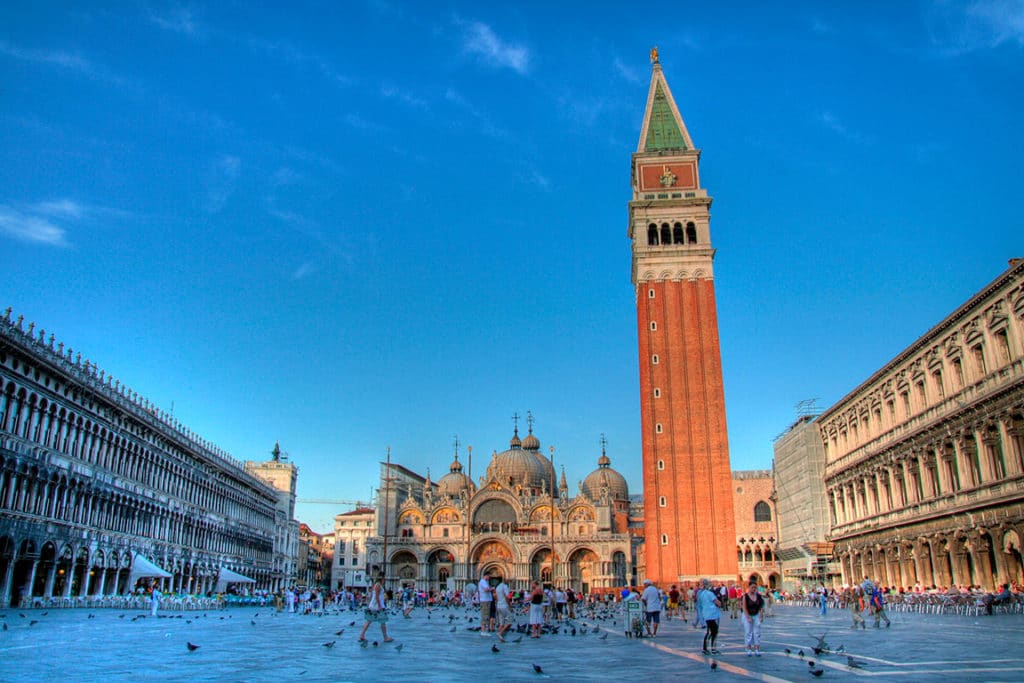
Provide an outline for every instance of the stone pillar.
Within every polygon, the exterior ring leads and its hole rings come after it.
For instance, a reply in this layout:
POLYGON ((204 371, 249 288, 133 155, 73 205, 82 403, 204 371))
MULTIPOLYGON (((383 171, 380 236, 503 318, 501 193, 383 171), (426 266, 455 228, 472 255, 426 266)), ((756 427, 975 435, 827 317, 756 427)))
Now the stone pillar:
POLYGON ((937 486, 937 493, 941 496, 952 492, 953 488, 949 478, 944 458, 943 449, 940 444, 935 444, 929 448, 929 452, 934 459, 936 472, 938 477, 937 486))
POLYGON ((983 589, 991 591, 994 587, 994 583, 992 573, 992 569, 989 558, 989 541, 976 536, 971 542, 970 551, 973 564, 977 578, 977 582, 981 585, 983 589))
POLYGON ((95 583, 95 587, 94 596, 103 596, 107 571, 107 570, 101 567, 96 569, 98 575, 98 579, 95 583))
POLYGON ((63 588, 61 597, 70 599, 72 591, 75 567, 75 564, 70 564, 65 574, 65 582, 63 588))
POLYGON ((35 581, 39 563, 39 560, 33 560, 27 581, 23 589, 24 597, 31 598, 34 590, 35 581))
POLYGON ((52 596, 56 576, 58 561, 52 561, 48 569, 44 590, 43 597, 47 598, 51 598, 52 596))
POLYGON ((1003 552, 1000 539, 992 538, 993 549, 992 555, 994 559, 994 575, 993 579, 996 589, 1001 583, 1011 581, 1010 573, 1007 566, 1007 554, 1003 552))
POLYGON ((925 555, 926 552, 925 547, 920 544, 913 545, 913 569, 916 576, 916 583, 920 583, 923 586, 927 587, 934 583, 932 580, 932 574, 931 569, 926 562, 927 558, 925 555))
POLYGON ((79 590, 77 597, 83 597, 88 596, 92 581, 92 574, 88 563, 83 570, 79 590))
POLYGON ((902 469, 908 500, 908 504, 919 502, 918 491, 916 481, 917 473, 913 472, 908 459, 903 459, 900 464, 902 469))
POLYGON ((957 543, 957 547, 950 552, 950 561, 952 569, 951 584, 964 585, 969 585, 973 583, 972 578, 969 574, 966 559, 966 551, 957 543))
POLYGON ((872 473, 872 477, 877 493, 878 499, 879 513, 885 513, 890 512, 893 508, 892 501, 890 496, 891 486, 887 489, 883 481, 880 470, 876 470, 872 473))
POLYGON ((0 581, 0 607, 14 607, 11 601, 12 597, 12 586, 13 574, 17 560, 17 556, 15 552, 11 557, 0 581))

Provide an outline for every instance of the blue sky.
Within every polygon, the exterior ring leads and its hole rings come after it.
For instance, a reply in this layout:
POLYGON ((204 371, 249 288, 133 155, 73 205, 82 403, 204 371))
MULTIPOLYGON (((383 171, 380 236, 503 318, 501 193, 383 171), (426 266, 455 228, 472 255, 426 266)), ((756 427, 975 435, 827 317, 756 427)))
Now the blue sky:
MULTIPOLYGON (((474 449, 475 475, 510 438, 513 412, 532 411, 543 447, 554 446, 572 487, 594 467, 604 433, 613 463, 639 491, 640 442, 636 327, 627 228, 631 154, 636 148, 650 73, 648 50, 658 44, 665 73, 702 160, 702 181, 715 199, 711 224, 733 468, 769 468, 773 438, 793 421, 795 402, 813 397, 825 409, 1005 269, 1007 258, 1024 255, 1020 209, 1024 140, 1024 1, 739 5, 672 3, 644 13, 628 3, 406 3, 394 2, 288 3, 288 9, 240 4, 101 4, 4 3, 0 10, 0 304, 14 309, 239 459, 263 459, 277 440, 300 468, 301 498, 367 499, 388 445, 394 460, 436 478, 448 470, 454 435, 474 449)), ((327 530, 336 507, 304 504, 298 514, 315 528, 327 530)))

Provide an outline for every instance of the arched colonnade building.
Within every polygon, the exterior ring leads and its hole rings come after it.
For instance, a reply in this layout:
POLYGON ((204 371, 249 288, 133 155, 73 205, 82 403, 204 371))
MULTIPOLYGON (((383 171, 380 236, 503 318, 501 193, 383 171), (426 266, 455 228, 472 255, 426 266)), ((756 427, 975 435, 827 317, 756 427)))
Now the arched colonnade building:
POLYGON ((10 317, 10 308, 0 320, 0 605, 15 605, 33 598, 73 599, 131 591, 138 576, 152 576, 151 562, 172 576, 160 580, 164 590, 198 593, 212 590, 222 567, 256 579, 258 587, 278 588, 288 577, 274 554, 278 493, 268 484, 245 471, 243 464, 198 436, 62 344, 54 345, 54 337, 10 317))
POLYGON ((835 551, 846 584, 870 577, 890 586, 980 586, 990 590, 1002 583, 1024 581, 1021 540, 1024 536, 1024 259, 1014 259, 1006 271, 817 419, 826 456, 825 483, 835 551))

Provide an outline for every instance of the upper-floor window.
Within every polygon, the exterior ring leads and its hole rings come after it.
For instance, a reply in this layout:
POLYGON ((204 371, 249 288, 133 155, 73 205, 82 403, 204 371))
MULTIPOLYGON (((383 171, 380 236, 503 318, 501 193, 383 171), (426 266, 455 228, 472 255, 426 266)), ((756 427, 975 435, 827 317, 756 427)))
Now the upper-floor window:
POLYGON ((982 344, 978 344, 971 349, 974 361, 975 367, 978 372, 979 377, 982 377, 987 374, 987 369, 984 351, 982 344))
POLYGON ((772 519, 771 507, 764 501, 759 501, 754 507, 754 522, 770 522, 772 519))
POLYGON ((992 335, 995 342, 997 356, 997 360, 1000 364, 1004 364, 1010 362, 1010 349, 1006 329, 997 331, 992 335))
POLYGON ((937 397, 941 400, 945 396, 943 384, 942 371, 941 369, 937 369, 932 373, 933 383, 937 397))
POLYGON ((688 244, 695 244, 697 241, 697 233, 695 225, 693 222, 688 222, 686 230, 686 239, 688 244))
POLYGON ((955 358, 952 362, 955 377, 957 384, 956 388, 963 388, 965 384, 965 379, 962 360, 959 358, 955 358))

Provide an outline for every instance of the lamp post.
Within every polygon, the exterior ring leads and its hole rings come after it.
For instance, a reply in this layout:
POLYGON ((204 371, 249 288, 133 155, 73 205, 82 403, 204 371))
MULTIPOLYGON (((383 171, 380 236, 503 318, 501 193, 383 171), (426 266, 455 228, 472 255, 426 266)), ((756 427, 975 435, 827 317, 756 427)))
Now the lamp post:
POLYGON ((549 524, 550 526, 551 552, 551 574, 552 588, 555 588, 556 562, 555 538, 554 534, 555 502, 556 483, 554 480, 554 457, 555 449, 552 444, 549 449, 553 477, 551 481, 549 490, 551 498, 551 512, 549 524))
POLYGON ((390 464, 390 446, 388 445, 386 453, 385 486, 384 503, 383 553, 382 562, 382 571, 384 579, 384 586, 386 589, 388 576, 387 570, 388 560, 388 539, 390 492, 390 483, 391 479, 390 464))
MULTIPOLYGON (((466 544, 467 546, 465 560, 465 580, 467 584, 471 580, 471 539, 473 519, 472 514, 473 483, 472 472, 472 453, 473 449, 471 445, 467 446, 468 454, 468 478, 469 484, 467 491, 468 498, 466 508, 464 514, 468 517, 465 521, 466 535, 466 544)), ((463 592, 467 585, 463 584, 463 592)))

